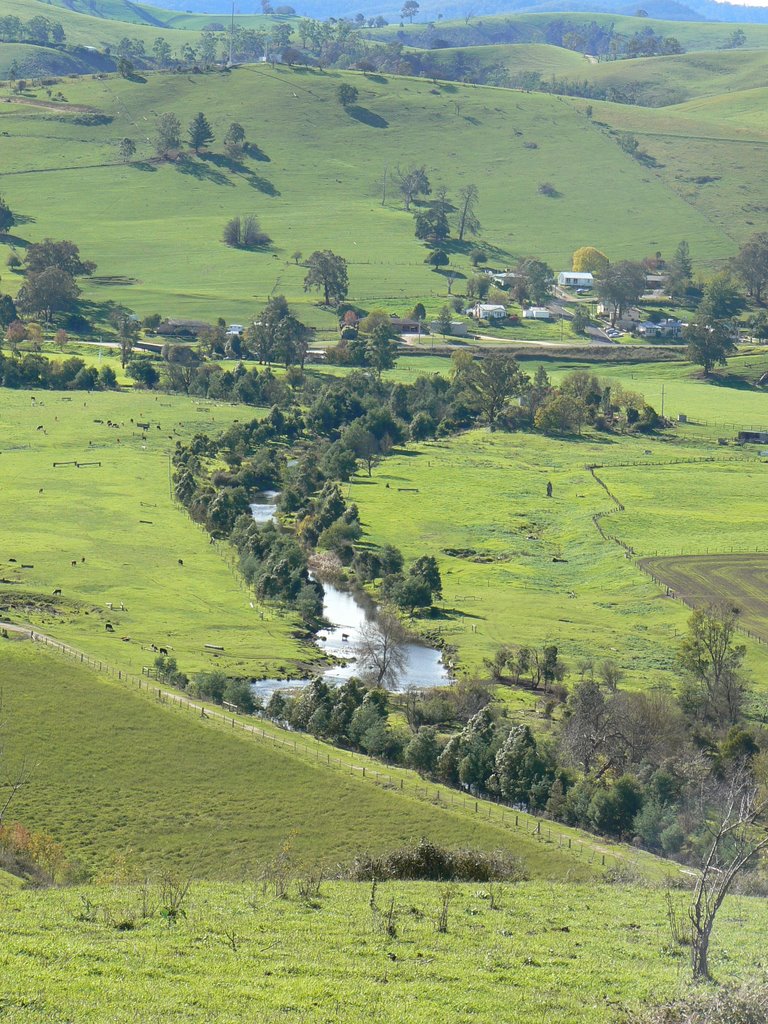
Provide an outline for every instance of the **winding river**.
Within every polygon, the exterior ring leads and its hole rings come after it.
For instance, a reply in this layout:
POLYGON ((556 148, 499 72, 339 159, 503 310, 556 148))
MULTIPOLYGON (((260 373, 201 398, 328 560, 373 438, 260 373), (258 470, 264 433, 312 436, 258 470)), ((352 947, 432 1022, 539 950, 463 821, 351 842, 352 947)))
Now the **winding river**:
MULTIPOLYGON (((315 642, 324 653, 336 659, 346 659, 346 664, 331 665, 318 673, 329 684, 339 684, 360 673, 365 666, 359 664, 356 658, 356 647, 366 623, 377 620, 377 608, 376 604, 364 595, 342 590, 331 584, 324 582, 323 618, 333 625, 328 628, 319 630, 315 642)), ((410 687, 427 688, 444 685, 450 682, 450 677, 439 650, 414 642, 408 642, 405 649, 405 663, 398 684, 398 690, 404 690, 410 687)), ((260 697, 267 697, 277 689, 295 689, 308 685, 311 679, 265 679, 254 682, 253 689, 260 697)), ((273 519, 277 510, 277 492, 266 491, 251 507, 254 520, 262 524, 273 519)))

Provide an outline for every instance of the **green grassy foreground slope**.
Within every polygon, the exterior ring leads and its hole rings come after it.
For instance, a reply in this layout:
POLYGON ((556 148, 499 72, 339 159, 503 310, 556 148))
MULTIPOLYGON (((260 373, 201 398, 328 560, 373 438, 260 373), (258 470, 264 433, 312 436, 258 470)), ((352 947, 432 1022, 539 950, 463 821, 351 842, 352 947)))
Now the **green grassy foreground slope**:
POLYGON ((426 837, 446 845, 508 850, 520 856, 531 877, 589 879, 620 863, 660 877, 665 867, 656 859, 559 825, 534 836, 535 820, 521 814, 516 829, 511 811, 503 824, 498 808, 489 819, 487 803, 452 801, 449 790, 435 803, 436 786, 424 784, 415 773, 383 765, 298 736, 295 752, 286 733, 258 720, 259 737, 249 735, 239 719, 236 729, 169 702, 161 706, 155 696, 124 683, 104 679, 86 667, 23 640, 0 640, 0 669, 7 729, 4 738, 4 763, 10 775, 23 758, 33 768, 31 782, 16 796, 10 818, 51 834, 90 871, 106 870, 118 855, 139 875, 183 868, 197 877, 238 879, 255 878, 288 841, 293 863, 305 869, 322 864, 329 872, 351 862, 358 852, 380 852, 426 837))
MULTIPOLYGON (((697 262, 721 260, 734 252, 737 238, 750 232, 743 218, 715 226, 674 189, 677 185, 625 154, 610 134, 583 115, 583 102, 506 90, 445 85, 404 78, 368 79, 361 75, 251 66, 231 72, 199 76, 152 74, 144 85, 117 79, 66 83, 66 100, 113 117, 111 124, 90 126, 74 123, 65 106, 1 105, 0 129, 9 132, 9 161, 3 164, 0 186, 12 208, 29 221, 16 230, 19 238, 70 237, 98 264, 99 282, 83 282, 89 300, 117 299, 143 315, 155 311, 243 321, 274 292, 284 292, 310 322, 331 324, 331 318, 314 310, 303 290, 304 269, 291 258, 295 250, 331 249, 349 260, 350 297, 402 311, 417 301, 446 296, 446 279, 424 266, 425 249, 414 236, 413 220, 393 193, 391 174, 399 163, 425 163, 434 184, 444 183, 453 197, 464 183, 478 182, 484 245, 495 263, 534 254, 560 267, 579 244, 594 243, 615 259, 671 250, 685 237, 697 262), (157 116, 166 110, 178 114, 184 126, 200 108, 206 111, 219 140, 210 155, 181 166, 150 163, 157 116), (227 218, 254 212, 274 242, 266 252, 228 250, 220 240, 227 218), (235 166, 220 156, 222 136, 235 118, 243 124, 258 156, 235 166), (361 90, 357 105, 346 112, 337 102, 337 87, 347 80, 361 90), (117 143, 125 135, 136 139, 138 164, 125 166, 118 160, 117 143), (553 200, 537 193, 542 180, 553 183, 562 196, 553 200), (381 182, 386 171, 390 183, 383 206, 381 182)), ((453 267, 468 275, 470 242, 449 245, 453 267)), ((716 186, 713 194, 737 192, 740 178, 716 186)), ((17 287, 19 279, 7 274, 4 287, 17 287)), ((679 137, 677 146, 684 151, 690 140, 679 137)), ((762 179, 755 178, 754 191, 763 191, 762 179)))
MULTIPOLYGON (((328 883, 309 901, 300 899, 292 885, 290 899, 279 900, 255 887, 194 886, 185 906, 186 915, 170 930, 157 913, 157 890, 150 890, 151 919, 141 919, 142 892, 128 887, 13 894, 3 901, 0 917, 4 938, 4 1017, 14 1024, 38 1024, 75 1019, 86 1024, 106 1024, 115 1020, 203 1022, 277 1022, 322 1021, 357 1024, 361 1021, 466 1024, 482 1020, 509 1024, 523 1020, 535 1024, 606 1024, 622 1019, 624 1013, 678 993, 688 952, 671 942, 662 893, 622 887, 525 884, 497 887, 493 910, 484 885, 457 885, 449 907, 447 935, 435 932, 442 887, 427 883, 389 883, 378 887, 377 904, 385 912, 393 900, 397 938, 390 938, 369 905, 370 885, 328 883)), ((725 904, 713 938, 713 967, 720 981, 761 970, 767 909, 764 901, 741 899, 725 904)))

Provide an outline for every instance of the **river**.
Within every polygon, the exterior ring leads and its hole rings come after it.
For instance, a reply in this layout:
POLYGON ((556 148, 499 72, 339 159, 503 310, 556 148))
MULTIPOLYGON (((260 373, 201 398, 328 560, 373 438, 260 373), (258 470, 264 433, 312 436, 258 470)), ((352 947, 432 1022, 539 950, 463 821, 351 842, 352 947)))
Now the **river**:
MULTIPOLYGON (((330 583, 324 583, 323 618, 333 625, 328 628, 319 630, 315 640, 318 647, 330 657, 347 660, 344 665, 332 665, 315 673, 331 684, 340 684, 365 669, 356 659, 356 647, 366 623, 377 620, 377 606, 368 596, 342 590, 330 583)), ((438 650, 416 642, 408 642, 405 646, 405 661, 397 689, 401 691, 410 687, 425 688, 446 685, 450 682, 450 675, 438 650)), ((274 690, 301 688, 310 682, 311 678, 301 679, 263 679, 253 683, 254 693, 267 698, 274 690)), ((276 513, 277 492, 267 491, 251 507, 254 520, 263 523, 273 519, 276 513)))

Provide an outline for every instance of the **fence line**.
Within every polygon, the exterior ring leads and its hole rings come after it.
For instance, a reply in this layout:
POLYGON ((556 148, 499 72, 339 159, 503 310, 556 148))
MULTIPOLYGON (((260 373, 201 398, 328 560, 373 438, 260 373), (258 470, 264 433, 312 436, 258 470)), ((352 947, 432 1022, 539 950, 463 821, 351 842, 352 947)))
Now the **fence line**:
MULTIPOLYGON (((638 557, 634 549, 619 538, 604 529, 601 522, 603 518, 626 510, 624 506, 594 470, 601 468, 612 468, 612 466, 589 465, 585 467, 596 481, 605 491, 615 506, 592 515, 592 522, 602 538, 606 541, 614 543, 624 551, 625 557, 631 560, 636 568, 650 577, 656 585, 665 589, 667 597, 678 601, 695 611, 696 606, 688 597, 676 591, 668 584, 656 576, 643 562, 643 558, 659 557, 657 553, 653 555, 638 557)), ((759 644, 765 645, 768 641, 737 623, 733 626, 737 631, 759 644)), ((689 554, 681 551, 679 555, 661 556, 662 557, 701 557, 701 553, 689 554)), ((718 460, 714 458, 694 461, 743 461, 741 460, 718 460)), ((735 552, 732 546, 730 553, 749 554, 753 550, 735 552)), ((755 548, 753 553, 758 553, 759 549, 755 548)))
POLYGON ((270 728, 252 724, 242 714, 217 711, 176 691, 164 689, 149 668, 141 676, 128 672, 28 627, 22 627, 7 623, 0 623, 0 629, 12 631, 122 682, 135 686, 153 696, 162 704, 193 711, 202 718, 238 730, 253 739, 311 759, 319 764, 370 780, 375 784, 415 797, 441 809, 477 815, 478 820, 489 821, 510 831, 520 832, 541 842, 569 851, 579 858, 588 857, 591 865, 599 857, 601 867, 620 866, 628 863, 625 854, 618 852, 612 843, 596 838, 594 842, 588 842, 575 835, 565 826, 512 807, 442 785, 404 778, 398 765, 385 772, 359 761, 360 756, 351 751, 346 758, 330 751, 340 749, 318 743, 308 743, 302 734, 291 733, 284 738, 271 730, 289 732, 270 722, 270 728))

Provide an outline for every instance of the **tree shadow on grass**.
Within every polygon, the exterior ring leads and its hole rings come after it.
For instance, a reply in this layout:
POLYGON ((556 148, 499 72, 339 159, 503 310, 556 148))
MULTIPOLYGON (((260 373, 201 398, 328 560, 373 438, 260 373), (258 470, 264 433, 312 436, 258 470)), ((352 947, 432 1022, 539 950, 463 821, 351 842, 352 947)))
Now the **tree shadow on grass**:
POLYGON ((735 374, 723 373, 709 376, 709 383, 715 386, 734 390, 756 392, 760 393, 762 389, 759 388, 754 384, 735 374))
POLYGON ((16 248, 27 248, 31 243, 27 240, 15 235, 9 234, 0 234, 0 241, 4 244, 12 246, 16 248))
POLYGON ((190 175, 200 180, 207 180, 218 185, 225 185, 234 188, 234 184, 226 175, 212 167, 207 166, 204 162, 187 159, 177 161, 176 165, 176 169, 181 173, 190 175))
POLYGON ((379 115, 363 107, 355 105, 347 107, 347 113, 354 119, 371 127, 382 129, 389 127, 389 122, 379 115))
POLYGON ((249 142, 245 144, 245 153, 251 158, 260 162, 271 162, 271 158, 256 144, 249 142))
POLYGON ((154 165, 146 161, 139 161, 137 162, 131 162, 130 165, 133 168, 143 172, 151 172, 153 173, 157 171, 157 167, 154 165))
POLYGON ((246 180, 251 187, 269 196, 280 196, 280 191, 267 179, 254 174, 246 174, 246 180))

